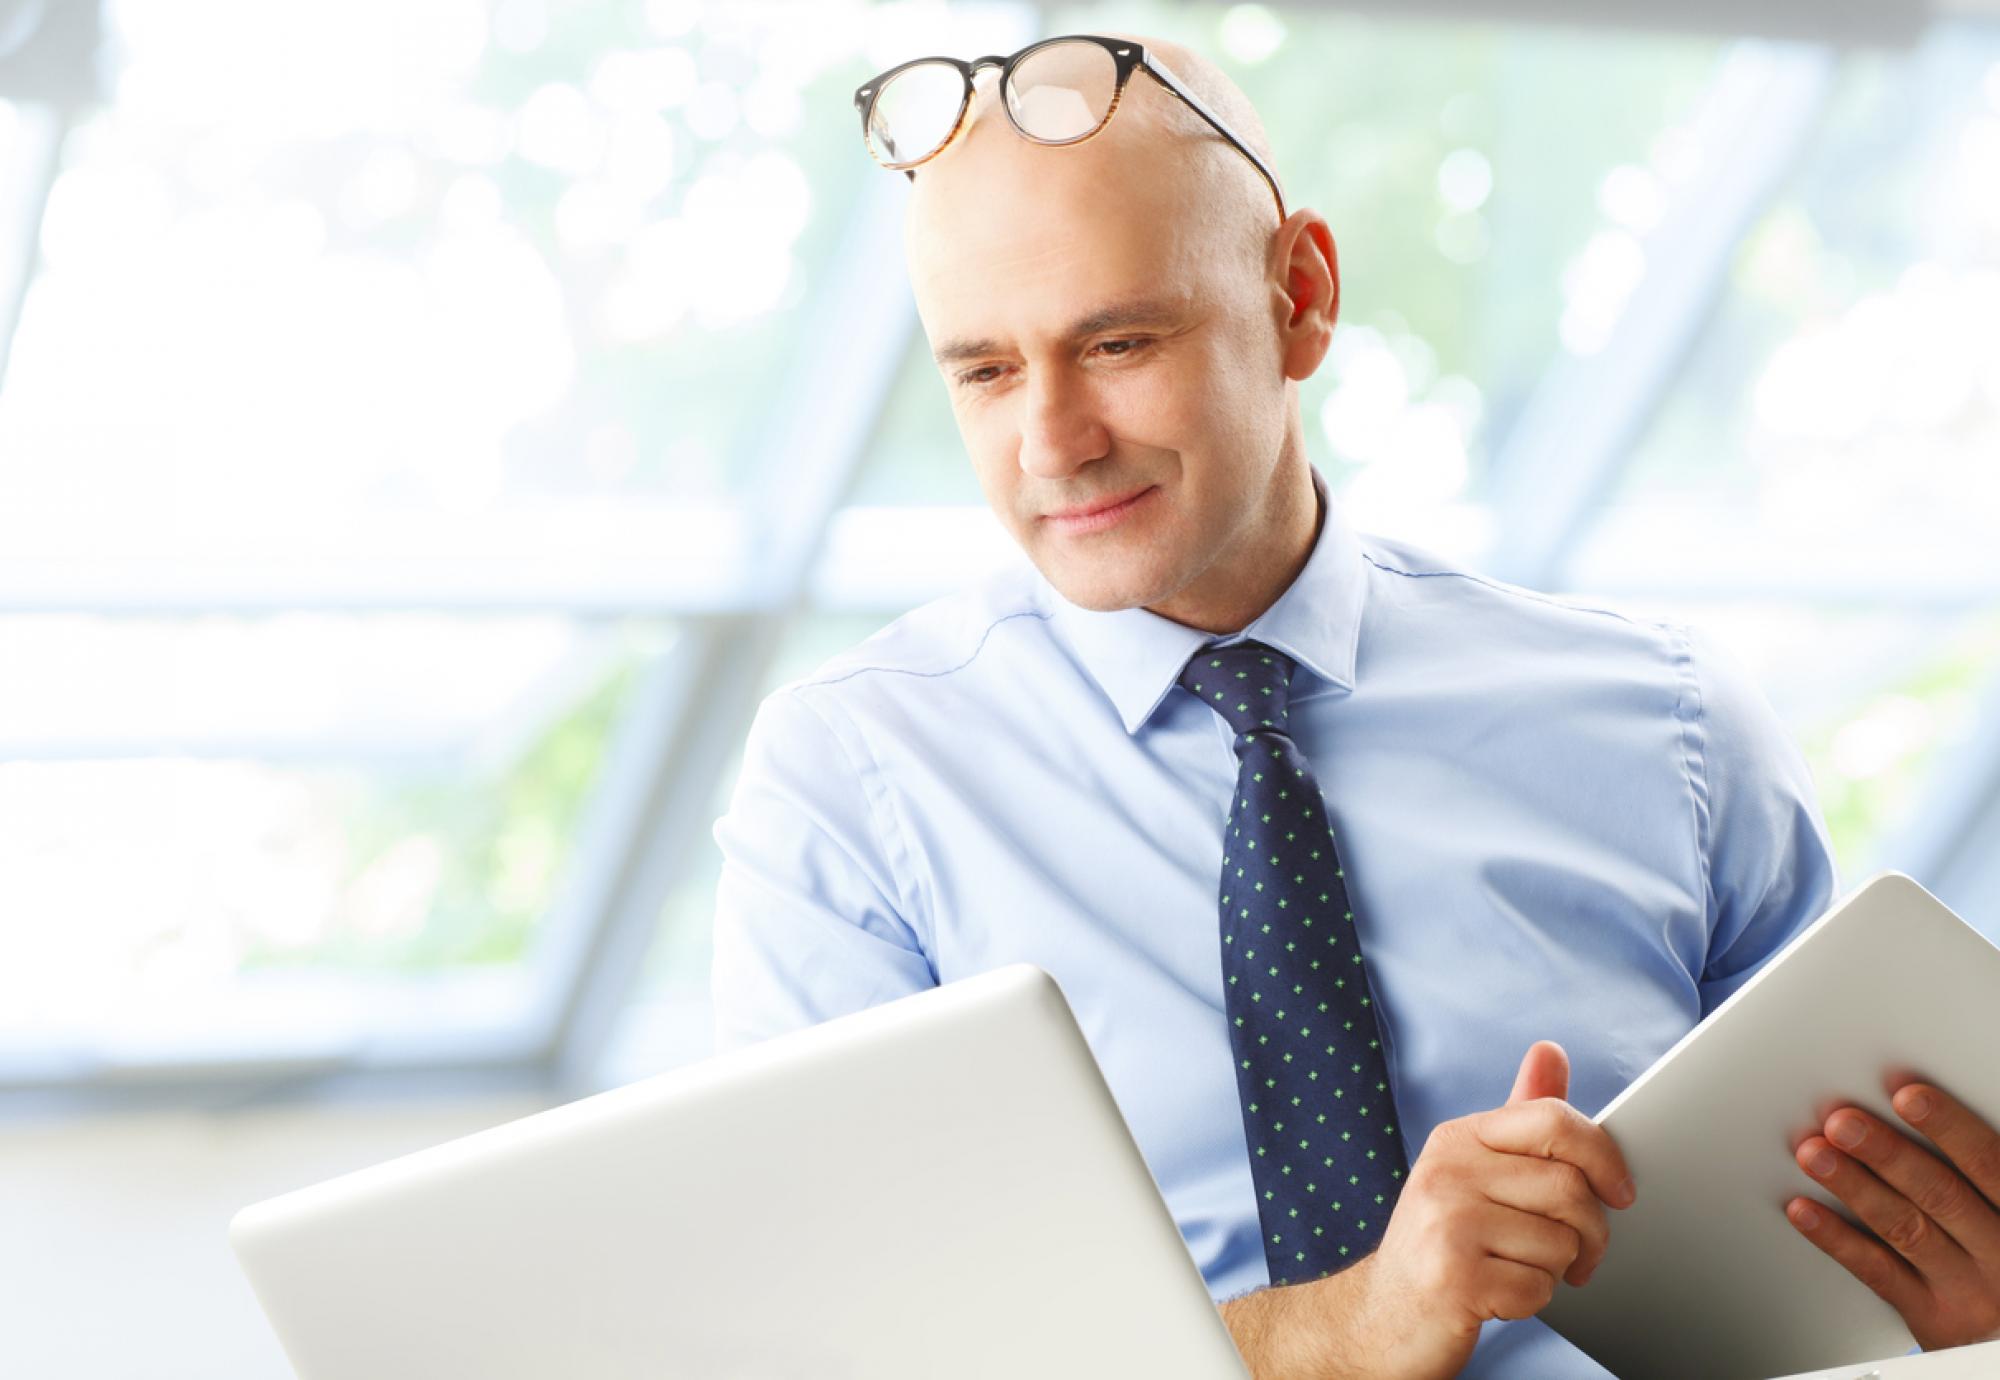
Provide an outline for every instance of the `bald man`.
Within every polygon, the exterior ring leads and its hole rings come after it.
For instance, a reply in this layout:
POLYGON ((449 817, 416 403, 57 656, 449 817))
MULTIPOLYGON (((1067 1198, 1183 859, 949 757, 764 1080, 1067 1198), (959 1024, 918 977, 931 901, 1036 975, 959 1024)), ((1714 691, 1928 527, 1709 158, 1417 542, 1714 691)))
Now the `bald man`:
MULTIPOLYGON (((1282 206, 1262 128, 1247 99, 1205 59, 1158 39, 1109 34, 1103 61, 1145 53, 1099 131, 1077 143, 1035 143, 998 107, 991 63, 951 140, 914 170, 904 237, 916 304, 986 502, 1028 558, 975 588, 919 608, 761 702, 717 841, 723 852, 713 969, 717 1046, 729 1048, 1019 960, 1057 977, 1241 1350, 1257 1377, 1512 1375, 1548 1380, 1605 1373, 1536 1320, 1559 1279, 1585 1286, 1634 1187, 1616 1145, 1587 1118, 1746 979, 1836 895, 1835 866, 1804 763, 1744 671, 1695 631, 1506 586, 1402 543, 1349 530, 1305 450, 1297 390, 1326 357, 1339 303, 1335 243, 1321 214, 1282 206)), ((1892 1296, 1928 1346, 1967 1340, 2000 1323, 2000 1295, 1958 1260, 1949 1284, 1892 1296)), ((1884 1271, 1880 1245, 1824 1220, 1807 1235, 1867 1279, 1884 1271)), ((1076 105, 1077 91, 1022 64, 1023 117, 1076 105)))

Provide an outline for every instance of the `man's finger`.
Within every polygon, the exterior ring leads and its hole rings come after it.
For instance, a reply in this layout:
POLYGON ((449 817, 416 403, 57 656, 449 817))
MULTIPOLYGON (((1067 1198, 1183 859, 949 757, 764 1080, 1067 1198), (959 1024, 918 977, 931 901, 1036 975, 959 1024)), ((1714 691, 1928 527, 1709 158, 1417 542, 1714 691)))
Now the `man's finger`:
POLYGON ((1569 1078, 1569 1061, 1563 1047, 1552 1041, 1536 1041, 1527 1051, 1519 1068, 1514 1086, 1507 1100, 1508 1104, 1530 1101, 1543 1097, 1566 1098, 1569 1078))
POLYGON ((1566 1161, 1541 1159, 1522 1155, 1496 1155, 1479 1183, 1487 1198, 1494 1203, 1561 1221, 1577 1233, 1582 1245, 1563 1278, 1574 1286, 1584 1283, 1602 1260, 1610 1237, 1604 1209, 1579 1169, 1566 1161))
MULTIPOLYGON (((2000 1213, 1962 1173, 1891 1125, 1855 1107, 1842 1107, 1826 1117, 1826 1139, 1871 1171, 1872 1176, 1920 1211, 1966 1250, 2000 1264, 2000 1213)), ((1873 1228, 1876 1224, 1864 1214, 1864 1220, 1873 1228)))
MULTIPOLYGON (((1800 1166, 1851 1208, 1867 1227, 1934 1285, 1947 1283, 1968 1275, 1975 1267, 1963 1247, 1914 1201, 1871 1171, 1869 1166, 1839 1151, 1818 1135, 1807 1137, 1794 1152, 1800 1166)), ((1886 1140, 1893 1134, 1880 1125, 1869 1134, 1876 1140, 1886 1140)), ((1936 1168, 1949 1176, 1952 1171, 1933 1161, 1936 1168)))
POLYGON ((1582 1170, 1594 1194, 1614 1207, 1628 1207, 1636 1196, 1627 1163, 1610 1135, 1568 1103, 1546 1097, 1535 1101, 1511 1104, 1470 1118, 1470 1124, 1483 1144, 1496 1151, 1567 1161, 1582 1170))
POLYGON ((1575 1261, 1581 1246, 1580 1235, 1567 1224, 1537 1213, 1526 1212, 1492 1203, 1470 1207, 1467 1215, 1484 1253, 1542 1270, 1559 1278, 1575 1261))
POLYGON ((1505 1258, 1488 1256, 1477 1267, 1477 1295, 1480 1311, 1484 1317, 1513 1320, 1531 1317, 1546 1307, 1552 1297, 1556 1280, 1552 1274, 1505 1258))
POLYGON ((1866 1236, 1825 1206, 1801 1197, 1790 1200, 1785 1211, 1788 1219, 1799 1232, 1907 1318, 1924 1304, 1927 1289, 1913 1268, 1884 1245, 1866 1236))
POLYGON ((1926 1083, 1912 1083, 1898 1089, 1891 1100, 1897 1114, 1931 1140, 1990 1204, 2000 1205, 2000 1133, 1942 1090, 1926 1083))

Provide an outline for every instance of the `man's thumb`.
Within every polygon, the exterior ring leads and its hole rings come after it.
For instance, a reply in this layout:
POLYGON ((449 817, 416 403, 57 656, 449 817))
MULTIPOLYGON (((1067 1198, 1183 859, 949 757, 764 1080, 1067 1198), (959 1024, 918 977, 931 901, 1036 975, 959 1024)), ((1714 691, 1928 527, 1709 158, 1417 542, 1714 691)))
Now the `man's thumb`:
POLYGON ((1560 1045, 1552 1041, 1542 1040, 1532 1045, 1522 1060, 1513 1089, 1508 1098, 1508 1105, 1544 1097, 1566 1098, 1569 1078, 1569 1063, 1566 1053, 1560 1045))

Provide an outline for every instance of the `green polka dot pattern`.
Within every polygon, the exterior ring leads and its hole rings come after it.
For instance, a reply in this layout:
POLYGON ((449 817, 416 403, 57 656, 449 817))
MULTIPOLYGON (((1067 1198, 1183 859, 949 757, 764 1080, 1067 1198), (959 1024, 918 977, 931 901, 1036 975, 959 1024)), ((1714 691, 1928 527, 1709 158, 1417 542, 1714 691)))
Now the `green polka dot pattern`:
POLYGON ((1318 783, 1287 727, 1292 660, 1268 645, 1250 640, 1196 652, 1178 683, 1223 717, 1234 731, 1240 773, 1225 836, 1220 892, 1220 921, 1225 1003, 1267 1260, 1274 1285, 1321 1278, 1361 1259, 1377 1244, 1407 1170, 1371 992, 1336 847, 1318 783))

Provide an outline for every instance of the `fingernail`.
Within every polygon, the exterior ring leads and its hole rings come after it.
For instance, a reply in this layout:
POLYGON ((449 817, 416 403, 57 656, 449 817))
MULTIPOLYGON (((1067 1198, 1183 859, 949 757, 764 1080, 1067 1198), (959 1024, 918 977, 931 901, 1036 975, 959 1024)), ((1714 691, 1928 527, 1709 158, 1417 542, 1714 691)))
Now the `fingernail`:
POLYGON ((1808 1169, 1817 1176, 1825 1177, 1831 1174, 1836 1166, 1836 1159, 1830 1150, 1821 1148, 1808 1157, 1808 1169))
POLYGON ((1861 1143, 1865 1134, 1865 1125, 1855 1120, 1851 1119, 1845 1122, 1836 1122, 1828 1129, 1828 1138, 1836 1144, 1845 1149, 1851 1149, 1861 1143))
POLYGON ((1794 1213, 1794 1219, 1798 1226, 1807 1230, 1812 1230, 1820 1224, 1820 1213, 1810 1205, 1801 1204, 1794 1213))
POLYGON ((1929 1115, 1932 1107, 1931 1099, 1926 1093, 1918 1092, 1909 1096, 1904 1105, 1904 1116, 1911 1122, 1919 1122, 1929 1115))
POLYGON ((1627 1176, 1617 1187, 1615 1193, 1617 1206, 1628 1207, 1636 1200, 1636 1187, 1632 1178, 1627 1176))

